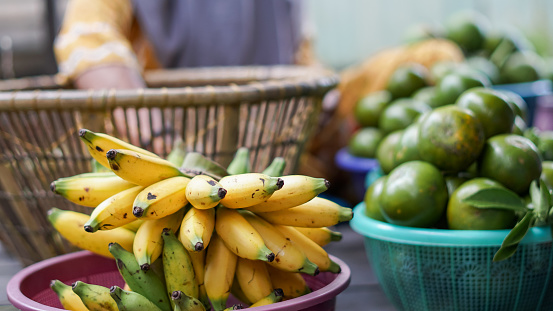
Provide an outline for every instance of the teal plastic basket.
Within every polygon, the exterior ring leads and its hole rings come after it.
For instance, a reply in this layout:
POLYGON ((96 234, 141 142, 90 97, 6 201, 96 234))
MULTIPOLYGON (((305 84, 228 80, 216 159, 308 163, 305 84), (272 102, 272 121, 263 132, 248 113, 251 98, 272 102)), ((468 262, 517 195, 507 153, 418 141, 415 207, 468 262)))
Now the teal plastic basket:
POLYGON ((478 311, 483 310, 553 310, 553 287, 552 283, 553 253, 550 227, 541 227, 531 228, 512 257, 500 262, 492 262, 493 256, 510 230, 460 230, 426 229, 398 226, 372 219, 364 214, 365 204, 360 202, 354 209, 354 218, 349 222, 353 230, 365 237, 365 247, 369 262, 384 292, 398 310, 478 311))

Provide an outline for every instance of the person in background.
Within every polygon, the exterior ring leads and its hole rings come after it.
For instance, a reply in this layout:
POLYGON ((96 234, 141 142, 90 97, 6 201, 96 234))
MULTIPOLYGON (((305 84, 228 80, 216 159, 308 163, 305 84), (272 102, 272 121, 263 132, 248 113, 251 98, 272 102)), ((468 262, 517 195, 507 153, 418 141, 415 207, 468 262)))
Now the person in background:
MULTIPOLYGON (((69 0, 60 31, 54 43, 54 48, 60 76, 66 79, 79 89, 136 89, 147 87, 142 74, 147 70, 161 68, 181 68, 190 67, 301 64, 306 65, 315 63, 307 35, 300 0, 96 0, 69 0)), ((139 144, 139 136, 144 146, 149 145, 156 136, 161 134, 161 110, 152 110, 151 114, 143 107, 137 114, 128 108, 126 118, 130 143, 139 144), (150 116, 152 121, 152 131, 149 127, 150 116)), ((119 133, 126 133, 125 122, 116 122, 125 119, 123 109, 117 109, 113 115, 119 133)))

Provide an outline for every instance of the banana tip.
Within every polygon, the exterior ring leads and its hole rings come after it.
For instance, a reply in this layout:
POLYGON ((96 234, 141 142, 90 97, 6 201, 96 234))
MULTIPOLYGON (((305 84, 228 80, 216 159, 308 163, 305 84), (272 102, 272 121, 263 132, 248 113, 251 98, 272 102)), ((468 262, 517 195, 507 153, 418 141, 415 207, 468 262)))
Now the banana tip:
POLYGON ((177 300, 181 298, 182 292, 177 290, 171 293, 171 299, 176 300, 177 300))
POLYGON ((273 262, 275 258, 275 254, 271 252, 272 253, 269 253, 266 257, 268 262, 273 262))
POLYGON ((202 242, 197 242, 195 245, 195 251, 202 251, 204 248, 204 243, 202 242))
POLYGON ((87 129, 80 129, 78 133, 79 135, 79 137, 84 137, 88 131, 87 129))
POLYGON ((144 271, 148 271, 150 268, 150 264, 146 263, 145 263, 141 265, 140 266, 141 270, 144 271))
POLYGON ((106 156, 109 159, 114 159, 116 157, 117 153, 118 152, 114 149, 111 149, 107 151, 106 156))
POLYGON ((52 192, 56 193, 56 186, 55 182, 53 182, 50 184, 50 188, 52 192))
POLYGON ((84 228, 85 231, 88 232, 92 233, 94 232, 94 228, 90 225, 85 225, 84 228))
POLYGON ((227 190, 223 188, 219 188, 218 192, 217 194, 220 199, 222 199, 226 196, 227 192, 227 190))
POLYGON ((324 182, 326 188, 329 189, 331 185, 330 181, 326 180, 324 182))
POLYGON ((284 295, 283 290, 281 288, 278 288, 274 289, 275 296, 279 297, 283 297, 284 295))
POLYGON ((138 218, 139 218, 143 215, 144 211, 144 209, 140 207, 135 206, 134 208, 133 206, 133 211, 132 211, 134 216, 138 218))
POLYGON ((280 190, 284 185, 284 180, 280 178, 278 178, 276 185, 277 185, 277 189, 280 190))

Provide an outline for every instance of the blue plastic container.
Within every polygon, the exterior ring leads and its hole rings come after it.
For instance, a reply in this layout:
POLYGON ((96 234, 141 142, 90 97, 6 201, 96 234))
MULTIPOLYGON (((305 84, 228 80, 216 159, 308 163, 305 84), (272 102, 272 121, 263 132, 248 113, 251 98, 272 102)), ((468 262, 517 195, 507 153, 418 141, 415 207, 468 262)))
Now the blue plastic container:
POLYGON ((381 172, 378 160, 373 158, 365 158, 353 156, 349 153, 347 148, 342 148, 335 154, 335 162, 338 168, 349 173, 351 182, 354 189, 357 201, 362 201, 369 183, 375 180, 380 172, 381 172))
POLYGON ((453 310, 461 311, 490 310, 553 310, 553 251, 550 227, 539 227, 531 228, 512 257, 500 262, 493 262, 493 256, 510 230, 463 230, 427 229, 399 226, 371 219, 364 214, 365 204, 360 202, 354 209, 354 217, 349 223, 353 230, 365 237, 365 246, 368 259, 385 293, 398 310, 438 310, 442 311, 453 310))
POLYGON ((531 82, 519 83, 505 84, 495 85, 491 87, 500 90, 508 90, 513 92, 521 96, 526 102, 528 106, 528 118, 527 122, 528 126, 533 126, 538 98, 545 95, 551 94, 553 91, 553 82, 550 80, 544 79, 531 82))

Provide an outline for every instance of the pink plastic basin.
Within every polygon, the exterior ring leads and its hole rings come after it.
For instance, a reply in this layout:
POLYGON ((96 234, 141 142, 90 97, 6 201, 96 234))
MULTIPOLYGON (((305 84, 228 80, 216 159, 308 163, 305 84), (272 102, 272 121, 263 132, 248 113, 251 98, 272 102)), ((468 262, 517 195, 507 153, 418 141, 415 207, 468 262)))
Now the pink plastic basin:
MULTIPOLYGON (((69 285, 78 280, 88 283, 102 285, 108 287, 114 285, 123 286, 124 282, 119 273, 115 264, 115 260, 99 256, 87 251, 80 251, 73 253, 59 256, 36 263, 25 268, 20 271, 9 280, 7 287, 7 296, 10 302, 17 308, 24 311, 31 310, 51 311, 63 309, 56 295, 49 286, 50 280, 57 279, 69 285)), ((267 306, 251 308, 252 311, 284 310, 329 311, 335 310, 336 296, 346 289, 350 282, 351 273, 349 267, 341 260, 331 255, 332 260, 341 265, 341 272, 337 274, 325 272, 314 277, 305 275, 306 281, 313 291, 306 295, 293 299, 267 306)), ((229 305, 238 302, 232 296, 229 300, 229 305)))

